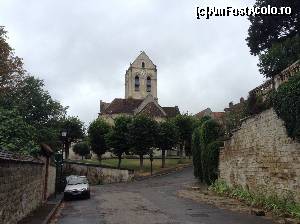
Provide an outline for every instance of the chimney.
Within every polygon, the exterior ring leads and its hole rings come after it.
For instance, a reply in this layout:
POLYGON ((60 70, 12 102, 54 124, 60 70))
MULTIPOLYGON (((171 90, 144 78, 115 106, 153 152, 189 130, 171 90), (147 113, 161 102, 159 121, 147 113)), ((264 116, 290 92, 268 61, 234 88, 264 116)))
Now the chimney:
POLYGON ((240 103, 244 103, 245 101, 245 100, 242 96, 240 99, 240 103))

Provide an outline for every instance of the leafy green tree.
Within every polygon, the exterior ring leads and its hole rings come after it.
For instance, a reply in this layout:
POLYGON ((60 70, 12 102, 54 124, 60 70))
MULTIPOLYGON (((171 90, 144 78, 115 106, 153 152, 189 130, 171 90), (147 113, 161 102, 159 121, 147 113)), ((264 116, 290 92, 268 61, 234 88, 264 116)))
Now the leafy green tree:
POLYGON ((83 138, 84 136, 84 125, 82 121, 77 117, 72 117, 72 116, 65 119, 64 120, 63 119, 61 128, 67 132, 67 135, 65 140, 64 138, 65 148, 65 158, 68 159, 69 155, 69 149, 71 144, 83 138))
POLYGON ((111 149, 112 153, 118 157, 118 169, 120 169, 121 165, 122 155, 129 152, 130 148, 129 138, 128 134, 129 130, 129 127, 132 121, 132 118, 123 116, 119 116, 121 117, 117 117, 114 121, 114 126, 109 133, 105 136, 106 138, 107 144, 111 149))
POLYGON ((162 151, 162 168, 166 167, 165 166, 165 159, 166 155, 165 154, 166 150, 172 150, 173 146, 174 148, 178 142, 179 136, 179 132, 176 125, 175 125, 173 121, 169 120, 168 120, 164 122, 163 122, 158 125, 158 129, 157 140, 156 140, 158 148, 162 151))
POLYGON ((183 114, 185 115, 177 115, 174 120, 175 124, 177 127, 179 131, 179 138, 180 151, 179 153, 181 157, 182 155, 184 146, 188 146, 187 147, 191 145, 192 135, 194 127, 194 121, 192 117, 187 114, 183 114))
POLYGON ((25 76, 26 71, 23 67, 23 63, 21 58, 15 56, 14 51, 9 45, 7 42, 7 33, 2 25, 1 27, 0 25, 0 105, 6 104, 6 101, 8 96, 13 94, 20 84, 25 76))
POLYGON ((39 150, 38 144, 36 144, 37 130, 33 127, 26 123, 21 116, 19 116, 17 111, 13 110, 7 110, 0 107, 0 146, 8 150, 20 152, 22 153, 35 155, 39 150))
POLYGON ((105 139, 105 136, 109 133, 111 128, 109 124, 107 122, 100 118, 98 118, 91 123, 88 129, 88 136, 91 149, 98 157, 100 164, 101 162, 102 156, 109 148, 105 139))
POLYGON ((299 59, 300 59, 300 38, 298 34, 297 36, 285 39, 283 42, 275 42, 269 50, 267 50, 259 55, 259 63, 258 65, 260 73, 267 77, 273 77, 278 74, 286 68, 292 64, 299 59))
POLYGON ((135 117, 129 126, 129 138, 130 144, 134 153, 140 156, 140 168, 142 171, 143 167, 143 159, 144 155, 149 154, 151 148, 155 147, 155 142, 157 131, 157 125, 156 121, 148 117, 141 115, 135 117))
POLYGON ((83 161, 83 157, 89 154, 90 152, 90 148, 87 142, 80 142, 76 144, 73 147, 73 149, 74 153, 75 153, 82 157, 82 159, 83 161))
POLYGON ((248 45, 250 49, 251 54, 258 55, 263 52, 271 48, 274 43, 281 42, 287 38, 296 36, 300 31, 300 1, 296 0, 260 0, 256 0, 255 7, 268 7, 268 5, 279 8, 282 7, 291 7, 292 11, 291 14, 278 15, 274 15, 270 16, 262 15, 250 16, 249 20, 251 24, 248 31, 248 36, 246 40, 248 45))

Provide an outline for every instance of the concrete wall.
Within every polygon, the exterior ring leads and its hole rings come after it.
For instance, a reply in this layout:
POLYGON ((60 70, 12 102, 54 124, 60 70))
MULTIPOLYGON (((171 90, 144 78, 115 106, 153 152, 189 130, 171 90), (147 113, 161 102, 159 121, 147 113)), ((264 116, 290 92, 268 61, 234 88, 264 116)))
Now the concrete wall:
POLYGON ((132 172, 128 170, 122 170, 105 167, 89 164, 85 164, 72 162, 68 162, 64 164, 65 172, 68 175, 83 175, 87 176, 88 179, 90 184, 103 184, 120 182, 124 182, 131 181, 133 177, 133 172, 132 172))
POLYGON ((0 161, 0 223, 4 223, 7 224, 12 223, 16 223, 27 215, 41 205, 43 201, 44 179, 44 173, 43 164, 28 163, 18 162, 4 161, 0 161))
POLYGON ((246 119, 242 124, 240 129, 233 133, 231 139, 225 142, 224 147, 220 153, 219 170, 220 168, 220 178, 225 180, 229 185, 240 185, 244 187, 248 187, 251 191, 261 187, 263 187, 279 194, 289 192, 293 192, 297 200, 300 201, 300 144, 294 141, 287 136, 283 121, 279 119, 273 109, 269 109, 254 117, 246 119))

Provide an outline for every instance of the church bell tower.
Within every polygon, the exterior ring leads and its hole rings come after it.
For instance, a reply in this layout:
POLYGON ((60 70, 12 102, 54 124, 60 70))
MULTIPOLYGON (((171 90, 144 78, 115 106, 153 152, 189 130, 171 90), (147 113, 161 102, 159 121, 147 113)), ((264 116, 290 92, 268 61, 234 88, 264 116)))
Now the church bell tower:
POLYGON ((127 70, 125 76, 125 98, 128 99, 130 98, 135 99, 145 99, 150 93, 157 101, 157 71, 156 67, 143 50, 138 57, 134 61, 127 70))

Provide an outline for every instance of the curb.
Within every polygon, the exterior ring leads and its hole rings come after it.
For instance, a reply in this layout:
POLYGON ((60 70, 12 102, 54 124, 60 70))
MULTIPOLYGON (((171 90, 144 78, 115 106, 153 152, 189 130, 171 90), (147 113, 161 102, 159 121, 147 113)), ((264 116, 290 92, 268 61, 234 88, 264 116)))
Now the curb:
POLYGON ((41 223, 44 224, 48 224, 54 215, 61 204, 63 200, 63 196, 59 201, 54 207, 51 211, 47 216, 43 222, 41 223))
POLYGON ((192 167, 192 164, 185 164, 187 165, 183 165, 179 167, 171 168, 167 170, 162 171, 155 173, 151 176, 151 175, 136 177, 133 178, 133 181, 141 181, 147 179, 153 178, 155 177, 168 175, 172 173, 179 172, 186 168, 191 167, 192 167))

